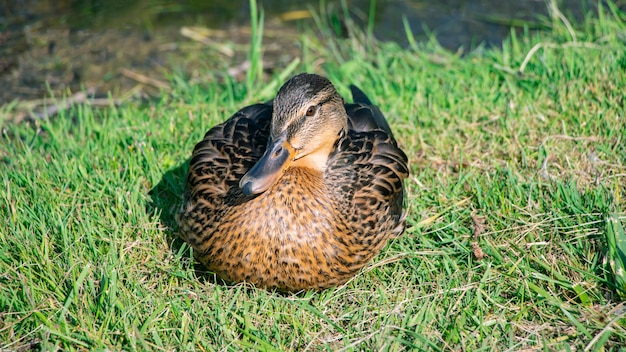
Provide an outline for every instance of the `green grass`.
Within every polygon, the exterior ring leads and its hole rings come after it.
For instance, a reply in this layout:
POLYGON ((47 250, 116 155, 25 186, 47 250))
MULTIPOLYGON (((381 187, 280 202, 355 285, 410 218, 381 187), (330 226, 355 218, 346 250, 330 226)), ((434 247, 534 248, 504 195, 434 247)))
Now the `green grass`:
POLYGON ((624 278, 612 272, 624 242, 626 182, 626 15, 609 6, 593 17, 570 27, 556 20, 549 30, 539 34, 513 33, 500 49, 479 50, 462 57, 444 50, 434 43, 414 45, 408 50, 359 36, 322 43, 310 35, 302 37, 302 59, 265 82, 253 72, 245 83, 210 81, 198 85, 177 81, 177 88, 157 101, 100 109, 77 106, 41 123, 3 125, 0 143, 0 256, 0 349, 223 350, 398 350, 621 350, 626 344, 626 306, 622 303, 624 278), (194 264, 187 247, 177 240, 172 216, 181 198, 186 161, 194 145, 208 129, 248 103, 269 99, 286 77, 300 70, 326 74, 346 97, 349 84, 358 84, 386 114, 399 142, 409 156, 412 175, 407 182, 409 215, 407 233, 391 242, 376 260, 344 287, 285 296, 243 285, 225 286, 194 264), (615 246, 607 249, 607 235, 615 246))

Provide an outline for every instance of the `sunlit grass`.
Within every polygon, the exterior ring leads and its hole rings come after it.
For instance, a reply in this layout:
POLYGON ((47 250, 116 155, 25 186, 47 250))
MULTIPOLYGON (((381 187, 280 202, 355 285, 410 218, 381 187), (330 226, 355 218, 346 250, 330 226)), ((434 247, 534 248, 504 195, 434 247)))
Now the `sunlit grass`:
MULTIPOLYGON (((157 101, 102 109, 78 106, 42 123, 3 126, 0 148, 0 297, 0 349, 223 350, 377 350, 410 348, 440 350, 512 350, 535 349, 617 350, 626 344, 626 307, 622 304, 623 276, 614 276, 616 249, 623 248, 623 231, 626 184, 626 105, 623 92, 626 85, 626 17, 609 4, 599 15, 571 27, 556 21, 548 33, 513 33, 500 49, 481 50, 461 57, 432 44, 415 43, 407 50, 356 34, 347 39, 321 42, 311 35, 302 38, 303 57, 264 83, 254 72, 242 83, 215 80, 201 84, 183 84, 157 101), (225 286, 193 264, 188 249, 176 237, 172 215, 180 203, 187 157, 209 127, 233 114, 242 105, 269 99, 286 78, 301 69, 327 75, 348 99, 348 84, 358 84, 386 114, 402 148, 409 154, 412 175, 407 182, 409 215, 405 235, 392 241, 377 259, 344 287, 284 296, 243 285, 225 286), (607 236, 616 240, 607 250, 607 236)), ((260 60, 260 53, 250 52, 252 60, 260 60)))

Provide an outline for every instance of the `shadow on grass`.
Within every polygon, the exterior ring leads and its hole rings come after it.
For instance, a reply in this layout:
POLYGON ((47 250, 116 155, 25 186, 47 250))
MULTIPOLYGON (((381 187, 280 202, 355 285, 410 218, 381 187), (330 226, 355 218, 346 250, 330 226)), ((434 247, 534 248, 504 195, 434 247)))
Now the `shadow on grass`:
POLYGON ((188 168, 189 163, 189 159, 176 167, 169 170, 164 174, 158 184, 149 191, 150 201, 147 205, 147 212, 150 214, 159 214, 161 224, 165 227, 165 234, 171 250, 175 257, 179 258, 184 261, 185 267, 193 266, 196 277, 203 283, 225 284, 222 280, 213 273, 208 271, 200 264, 192 260, 185 260, 185 258, 191 258, 190 249, 178 235, 178 226, 176 220, 176 216, 181 205, 188 168))

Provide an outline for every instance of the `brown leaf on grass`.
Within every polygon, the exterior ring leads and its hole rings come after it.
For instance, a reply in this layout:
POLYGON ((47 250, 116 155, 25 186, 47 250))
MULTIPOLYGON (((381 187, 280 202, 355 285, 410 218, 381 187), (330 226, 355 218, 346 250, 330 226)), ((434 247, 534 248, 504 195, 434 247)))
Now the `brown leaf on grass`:
POLYGON ((474 214, 476 213, 473 213, 469 216, 471 216, 473 222, 474 230, 473 232, 473 236, 476 240, 484 231, 485 227, 485 217, 483 216, 478 216, 474 214))
POLYGON ((483 249, 479 246, 478 242, 474 241, 473 243, 472 241, 472 247, 473 253, 476 259, 479 260, 480 260, 487 256, 482 250, 483 249))
POLYGON ((476 259, 480 260, 487 256, 482 250, 477 240, 480 235, 484 232, 485 228, 485 217, 476 215, 474 212, 470 215, 473 223, 473 238, 476 240, 472 244, 473 253, 476 259))

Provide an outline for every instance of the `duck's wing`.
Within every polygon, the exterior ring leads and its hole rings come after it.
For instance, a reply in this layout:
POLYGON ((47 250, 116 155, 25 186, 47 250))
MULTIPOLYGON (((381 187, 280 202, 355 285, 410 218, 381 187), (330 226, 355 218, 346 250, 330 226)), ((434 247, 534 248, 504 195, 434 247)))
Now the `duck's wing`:
POLYGON ((350 131, 339 143, 335 152, 330 156, 325 176, 329 183, 335 187, 336 197, 343 200, 342 204, 348 208, 343 211, 350 215, 355 223, 364 223, 373 228, 380 222, 390 220, 400 227, 396 232, 402 232, 404 216, 404 187, 403 182, 409 175, 407 155, 397 145, 396 141, 384 132, 379 130, 364 132, 350 131))
POLYGON ((190 161, 186 187, 185 198, 182 211, 196 205, 199 201, 211 203, 224 202, 224 197, 231 195, 239 190, 238 183, 241 178, 256 162, 263 154, 267 144, 272 111, 271 105, 265 104, 256 104, 241 109, 225 122, 210 129, 195 147, 190 161))
POLYGON ((330 155, 325 176, 329 184, 335 185, 335 196, 342 200, 344 214, 350 217, 350 222, 356 226, 363 225, 362 231, 372 233, 390 231, 395 234, 402 232, 404 225, 404 187, 403 182, 409 175, 407 156, 398 146, 389 126, 380 110, 370 102, 363 92, 353 86, 352 89, 355 103, 346 105, 349 123, 349 129, 336 145, 336 150, 330 155))

